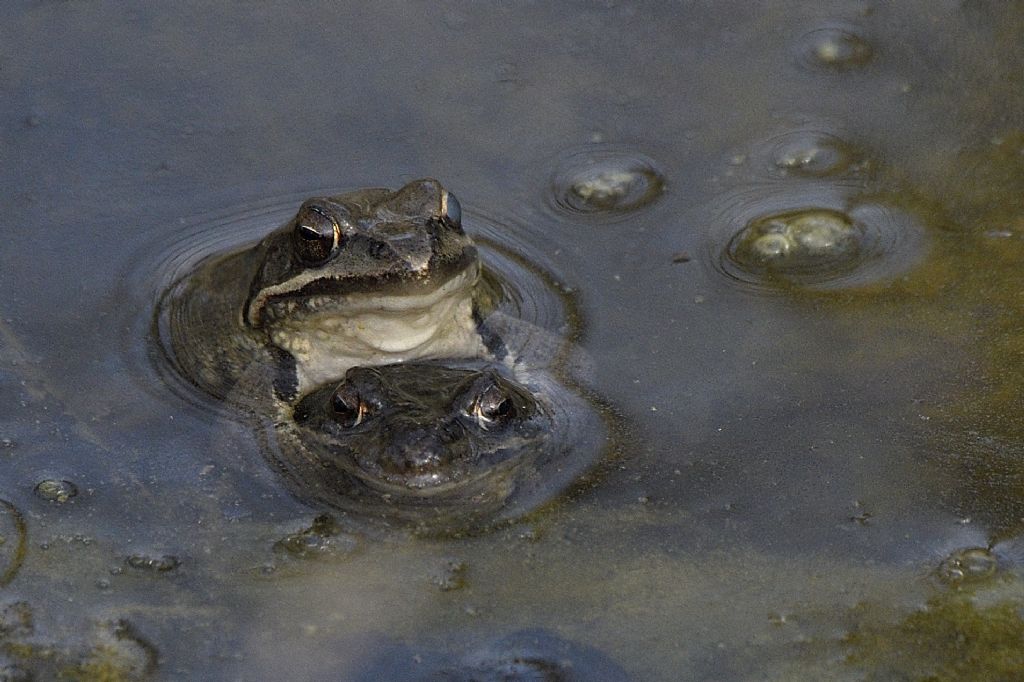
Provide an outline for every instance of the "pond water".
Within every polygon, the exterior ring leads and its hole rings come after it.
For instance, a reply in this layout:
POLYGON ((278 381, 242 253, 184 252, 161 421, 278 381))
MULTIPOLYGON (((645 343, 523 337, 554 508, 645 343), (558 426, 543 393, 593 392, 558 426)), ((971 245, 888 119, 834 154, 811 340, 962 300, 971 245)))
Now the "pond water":
POLYGON ((1024 6, 1016 2, 909 0, 905 2, 415 2, 333 3, 191 2, 139 5, 89 0, 17 0, 0 9, 0 224, 0 387, 0 643, 4 673, 91 679, 427 679, 439 669, 496 657, 571 659, 581 678, 650 680, 1007 680, 1024 668, 1024 429, 1020 397, 1024 388, 1024 47, 1024 6), (356 532, 292 496, 269 467, 253 430, 188 391, 160 365, 150 326, 161 291, 202 257, 256 239, 288 218, 307 195, 367 186, 395 186, 424 175, 438 178, 463 201, 468 226, 554 275, 578 304, 592 386, 619 414, 619 436, 596 475, 551 509, 492 532, 449 538, 356 532))

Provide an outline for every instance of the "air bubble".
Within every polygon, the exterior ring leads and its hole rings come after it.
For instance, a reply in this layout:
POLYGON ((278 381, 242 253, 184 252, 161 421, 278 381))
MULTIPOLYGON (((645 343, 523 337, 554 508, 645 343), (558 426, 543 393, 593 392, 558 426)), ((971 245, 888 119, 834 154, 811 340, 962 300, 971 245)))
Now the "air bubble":
POLYGON ((358 545, 358 539, 354 536, 344 532, 333 517, 327 514, 323 514, 316 517, 309 527, 286 536, 275 543, 274 547, 275 551, 282 552, 297 558, 307 559, 322 555, 333 554, 345 555, 354 551, 358 545))
POLYGON ((913 216, 887 204, 842 202, 840 193, 808 189, 808 193, 786 193, 767 185, 749 187, 745 192, 733 195, 711 218, 715 223, 712 228, 711 265, 734 282, 764 290, 790 290, 794 287, 819 291, 856 288, 893 278, 906 272, 926 254, 924 229, 913 216), (809 200, 822 202, 818 205, 802 203, 809 200))
POLYGON ((728 257, 745 270, 766 275, 805 279, 827 279, 833 272, 844 271, 854 264, 864 245, 865 237, 864 229, 843 213, 826 209, 808 208, 759 218, 750 222, 732 241, 728 248, 728 257))
MULTIPOLYGON (((27 528, 24 518, 18 509, 10 502, 0 499, 0 546, 0 587, 8 584, 17 574, 25 556, 27 541, 27 528)), ((0 617, 0 630, 2 630, 2 617, 0 617)))
POLYGON ((166 573, 175 570, 180 566, 181 562, 179 558, 173 555, 150 556, 138 554, 127 557, 125 561, 126 565, 134 569, 162 573, 166 573))
POLYGON ((874 58, 874 50, 871 44, 854 29, 846 27, 831 26, 816 29, 804 35, 799 42, 799 58, 804 65, 835 70, 845 70, 863 66, 874 58))
POLYGON ((852 146, 837 136, 819 131, 795 131, 776 138, 770 154, 772 167, 779 174, 807 177, 828 177, 840 174, 853 166, 857 156, 852 146))
POLYGON ((552 203, 557 210, 573 215, 600 216, 612 216, 633 211, 652 203, 661 195, 665 187, 664 176, 650 159, 631 151, 598 146, 575 151, 565 156, 558 165, 551 182, 552 203))

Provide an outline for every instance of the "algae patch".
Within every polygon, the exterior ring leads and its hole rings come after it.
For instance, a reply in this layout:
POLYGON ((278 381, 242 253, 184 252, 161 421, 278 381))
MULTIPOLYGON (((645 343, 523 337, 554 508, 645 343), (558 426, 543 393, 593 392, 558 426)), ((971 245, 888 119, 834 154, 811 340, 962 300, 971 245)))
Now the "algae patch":
POLYGON ((848 649, 846 664, 867 669, 867 680, 911 680, 925 682, 976 682, 1017 679, 1024 666, 1024 621, 1021 617, 1019 603, 1008 601, 979 607, 968 594, 949 593, 932 598, 924 608, 894 622, 887 608, 862 603, 851 612, 859 623, 843 640, 848 649))

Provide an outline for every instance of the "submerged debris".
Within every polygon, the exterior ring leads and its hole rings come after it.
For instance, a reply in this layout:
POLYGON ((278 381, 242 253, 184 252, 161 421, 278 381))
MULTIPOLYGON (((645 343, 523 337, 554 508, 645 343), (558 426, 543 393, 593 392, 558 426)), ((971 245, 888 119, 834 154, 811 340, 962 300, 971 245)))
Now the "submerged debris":
POLYGON ((125 561, 126 565, 133 569, 150 571, 160 573, 164 573, 172 571, 179 567, 181 563, 180 559, 173 555, 150 556, 138 554, 127 557, 125 561))
POLYGON ((328 554, 348 554, 356 548, 358 541, 355 536, 345 533, 333 517, 328 514, 321 514, 315 518, 309 527, 286 536, 274 544, 274 551, 285 553, 294 557, 306 559, 328 554))
POLYGON ((431 578, 431 582, 435 585, 442 591, 453 591, 461 589, 465 587, 467 583, 467 579, 468 565, 463 561, 454 558, 450 558, 445 560, 437 571, 431 578))
POLYGON ((957 586, 967 583, 975 583, 983 581, 995 575, 999 566, 995 555, 990 549, 983 547, 975 547, 955 551, 942 561, 937 570, 937 575, 942 582, 952 586, 957 586))
POLYGON ((50 479, 46 479, 37 484, 35 488, 35 492, 41 499, 59 503, 64 503, 77 495, 78 491, 74 483, 67 480, 50 479))

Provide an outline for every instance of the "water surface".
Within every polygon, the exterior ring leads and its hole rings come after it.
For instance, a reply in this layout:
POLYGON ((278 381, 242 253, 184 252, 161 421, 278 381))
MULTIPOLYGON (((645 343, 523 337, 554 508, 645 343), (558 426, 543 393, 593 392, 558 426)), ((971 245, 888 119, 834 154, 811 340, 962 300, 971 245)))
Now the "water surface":
POLYGON ((4 247, 0 253, 0 452, 5 623, 33 622, 4 630, 5 663, 46 673, 229 679, 357 679, 391 650, 456 660, 513 633, 541 629, 644 680, 1006 679, 1020 658, 1024 513, 1021 300, 1024 247, 1024 7, 979 1, 632 3, 182 3, 130 7, 115 2, 26 0, 6 3, 0 23, 0 178, 4 247), (250 429, 182 391, 157 363, 149 325, 161 289, 204 255, 254 239, 283 221, 306 195, 361 186, 393 185, 433 175, 455 192, 490 237, 554 274, 580 305, 594 388, 621 412, 629 433, 591 485, 538 516, 491 533, 452 540, 337 532, 297 555, 278 542, 311 526, 320 511, 292 498, 268 466, 250 429), (867 277, 849 269, 829 286, 806 286, 721 267, 728 240, 758 216, 809 208, 848 212, 898 226, 867 277), (971 548, 990 552, 997 567, 949 578, 949 558, 971 548), (62 502, 35 491, 42 481, 70 481, 77 492, 62 502), (631 183, 630 172, 659 185, 655 193, 631 183))

